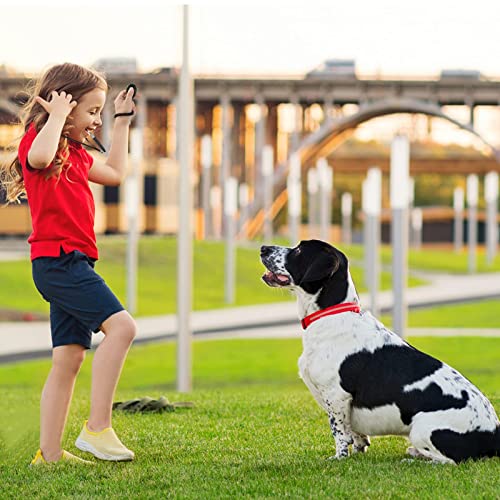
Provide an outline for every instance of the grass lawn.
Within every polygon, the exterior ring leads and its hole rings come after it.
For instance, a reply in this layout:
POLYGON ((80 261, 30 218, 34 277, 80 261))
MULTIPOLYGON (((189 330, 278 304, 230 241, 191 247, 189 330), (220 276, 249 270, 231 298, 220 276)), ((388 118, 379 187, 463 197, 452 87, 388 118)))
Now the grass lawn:
MULTIPOLYGON (((452 305, 444 305, 423 309, 416 309, 409 312, 408 317, 408 326, 413 327, 421 327, 432 328, 436 327, 453 328, 500 328, 500 299, 452 305)), ((385 315, 380 320, 390 326, 392 322, 391 316, 385 315)))
MULTIPOLYGON (((115 415, 114 427, 127 445, 136 452, 137 459, 131 463, 98 463, 92 467, 61 465, 34 469, 26 467, 38 445, 37 415, 39 394, 50 366, 49 361, 36 361, 0 366, 0 422, 0 498, 61 498, 65 497, 154 498, 174 497, 189 498, 281 497, 304 498, 497 498, 500 490, 500 458, 450 466, 435 465, 422 461, 402 462, 408 442, 400 437, 374 438, 368 453, 339 462, 324 460, 335 452, 327 419, 297 375, 297 360, 301 350, 300 339, 282 340, 236 340, 198 341, 194 343, 194 391, 187 396, 174 393, 175 346, 171 343, 136 346, 130 352, 118 390, 117 399, 166 394, 173 401, 187 399, 195 402, 196 408, 158 415, 115 415)), ((414 345, 442 359, 458 369, 480 388, 500 412, 500 338, 415 338, 414 345)), ((90 359, 87 359, 78 380, 64 443, 66 450, 82 454, 72 446, 89 408, 90 359)))
MULTIPOLYGON (((468 272, 468 258, 467 249, 465 246, 460 253, 455 253, 451 248, 436 248, 428 247, 421 250, 410 249, 409 254, 409 265, 410 269, 429 270, 433 270, 445 273, 454 273, 459 274, 468 272)), ((491 266, 487 266, 484 246, 477 249, 477 272, 500 272, 500 255, 497 255, 491 266)), ((363 258, 363 245, 353 245, 340 248, 353 260, 361 261, 363 258)), ((390 245, 383 245, 380 249, 381 260, 383 264, 390 265, 392 257, 392 250, 390 245)))
MULTIPOLYGON (((138 292, 138 316, 174 313, 176 309, 176 242, 175 238, 155 237, 141 238, 139 251, 138 292)), ((224 244, 220 242, 207 242, 199 241, 194 243, 193 288, 193 310, 200 310, 226 307, 224 300, 224 244)), ((0 303, 2 308, 34 312, 48 313, 48 306, 35 289, 31 276, 31 265, 28 260, 9 262, 0 262, 0 303)), ((260 261, 258 246, 254 248, 238 248, 237 256, 236 302, 235 306, 290 300, 290 294, 285 291, 271 294, 260 278, 264 272, 264 268, 260 261)), ((95 267, 124 304, 126 300, 126 273, 125 269, 126 249, 126 240, 122 238, 104 238, 98 243, 101 257, 95 267)), ((359 291, 363 291, 363 271, 355 265, 352 269, 352 274, 359 291)), ((381 288, 388 289, 391 285, 390 273, 384 272, 381 277, 381 288)), ((415 286, 424 282, 416 278, 410 278, 410 286, 415 286)))

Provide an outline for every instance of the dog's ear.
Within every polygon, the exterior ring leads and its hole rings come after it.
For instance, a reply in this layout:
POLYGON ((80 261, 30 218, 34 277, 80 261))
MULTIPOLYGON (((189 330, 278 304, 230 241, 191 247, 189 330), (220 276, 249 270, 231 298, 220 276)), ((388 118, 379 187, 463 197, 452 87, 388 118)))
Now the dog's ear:
POLYGON ((301 280, 301 283, 318 281, 331 276, 337 271, 340 265, 340 261, 335 252, 324 251, 311 263, 301 280))

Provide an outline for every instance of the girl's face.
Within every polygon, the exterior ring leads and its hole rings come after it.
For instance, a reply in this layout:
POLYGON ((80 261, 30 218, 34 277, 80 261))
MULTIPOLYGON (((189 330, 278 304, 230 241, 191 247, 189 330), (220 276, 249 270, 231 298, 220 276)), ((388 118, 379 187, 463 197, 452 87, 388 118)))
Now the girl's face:
POLYGON ((82 96, 79 100, 77 105, 73 110, 71 114, 72 119, 70 123, 72 127, 69 132, 70 137, 79 141, 83 141, 89 133, 94 134, 97 127, 102 126, 101 114, 106 98, 106 92, 99 88, 95 88, 82 96))

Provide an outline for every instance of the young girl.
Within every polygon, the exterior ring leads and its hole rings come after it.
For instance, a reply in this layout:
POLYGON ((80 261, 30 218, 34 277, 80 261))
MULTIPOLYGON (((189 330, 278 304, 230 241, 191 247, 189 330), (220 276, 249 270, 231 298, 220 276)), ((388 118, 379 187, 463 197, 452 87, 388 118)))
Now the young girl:
POLYGON ((77 65, 65 63, 51 68, 42 76, 25 108, 23 122, 25 133, 18 147, 18 156, 8 168, 4 180, 8 202, 17 201, 25 192, 30 207, 33 230, 29 238, 34 283, 44 299, 50 303, 50 320, 53 349, 51 369, 41 395, 40 447, 31 464, 37 464, 65 460, 87 462, 61 449, 61 443, 76 377, 91 343, 92 332, 102 331, 105 335, 93 359, 90 415, 75 443, 78 448, 104 460, 118 461, 134 459, 134 453, 122 444, 111 427, 112 401, 124 360, 136 333, 136 323, 93 268, 98 255, 93 227, 95 207, 88 181, 104 185, 119 185, 124 178, 127 165, 129 126, 134 113, 133 88, 121 91, 114 102, 116 112, 110 151, 105 162, 94 160, 81 145, 102 124, 101 115, 108 87, 103 77, 95 72, 77 65))

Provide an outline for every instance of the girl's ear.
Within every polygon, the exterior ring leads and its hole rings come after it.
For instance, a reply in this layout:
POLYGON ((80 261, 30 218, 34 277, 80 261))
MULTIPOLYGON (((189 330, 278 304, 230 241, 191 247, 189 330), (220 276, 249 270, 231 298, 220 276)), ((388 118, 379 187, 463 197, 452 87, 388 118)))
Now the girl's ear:
POLYGON ((339 267, 340 261, 334 252, 322 252, 312 263, 308 268, 301 280, 301 283, 308 282, 318 281, 333 275, 339 267))

